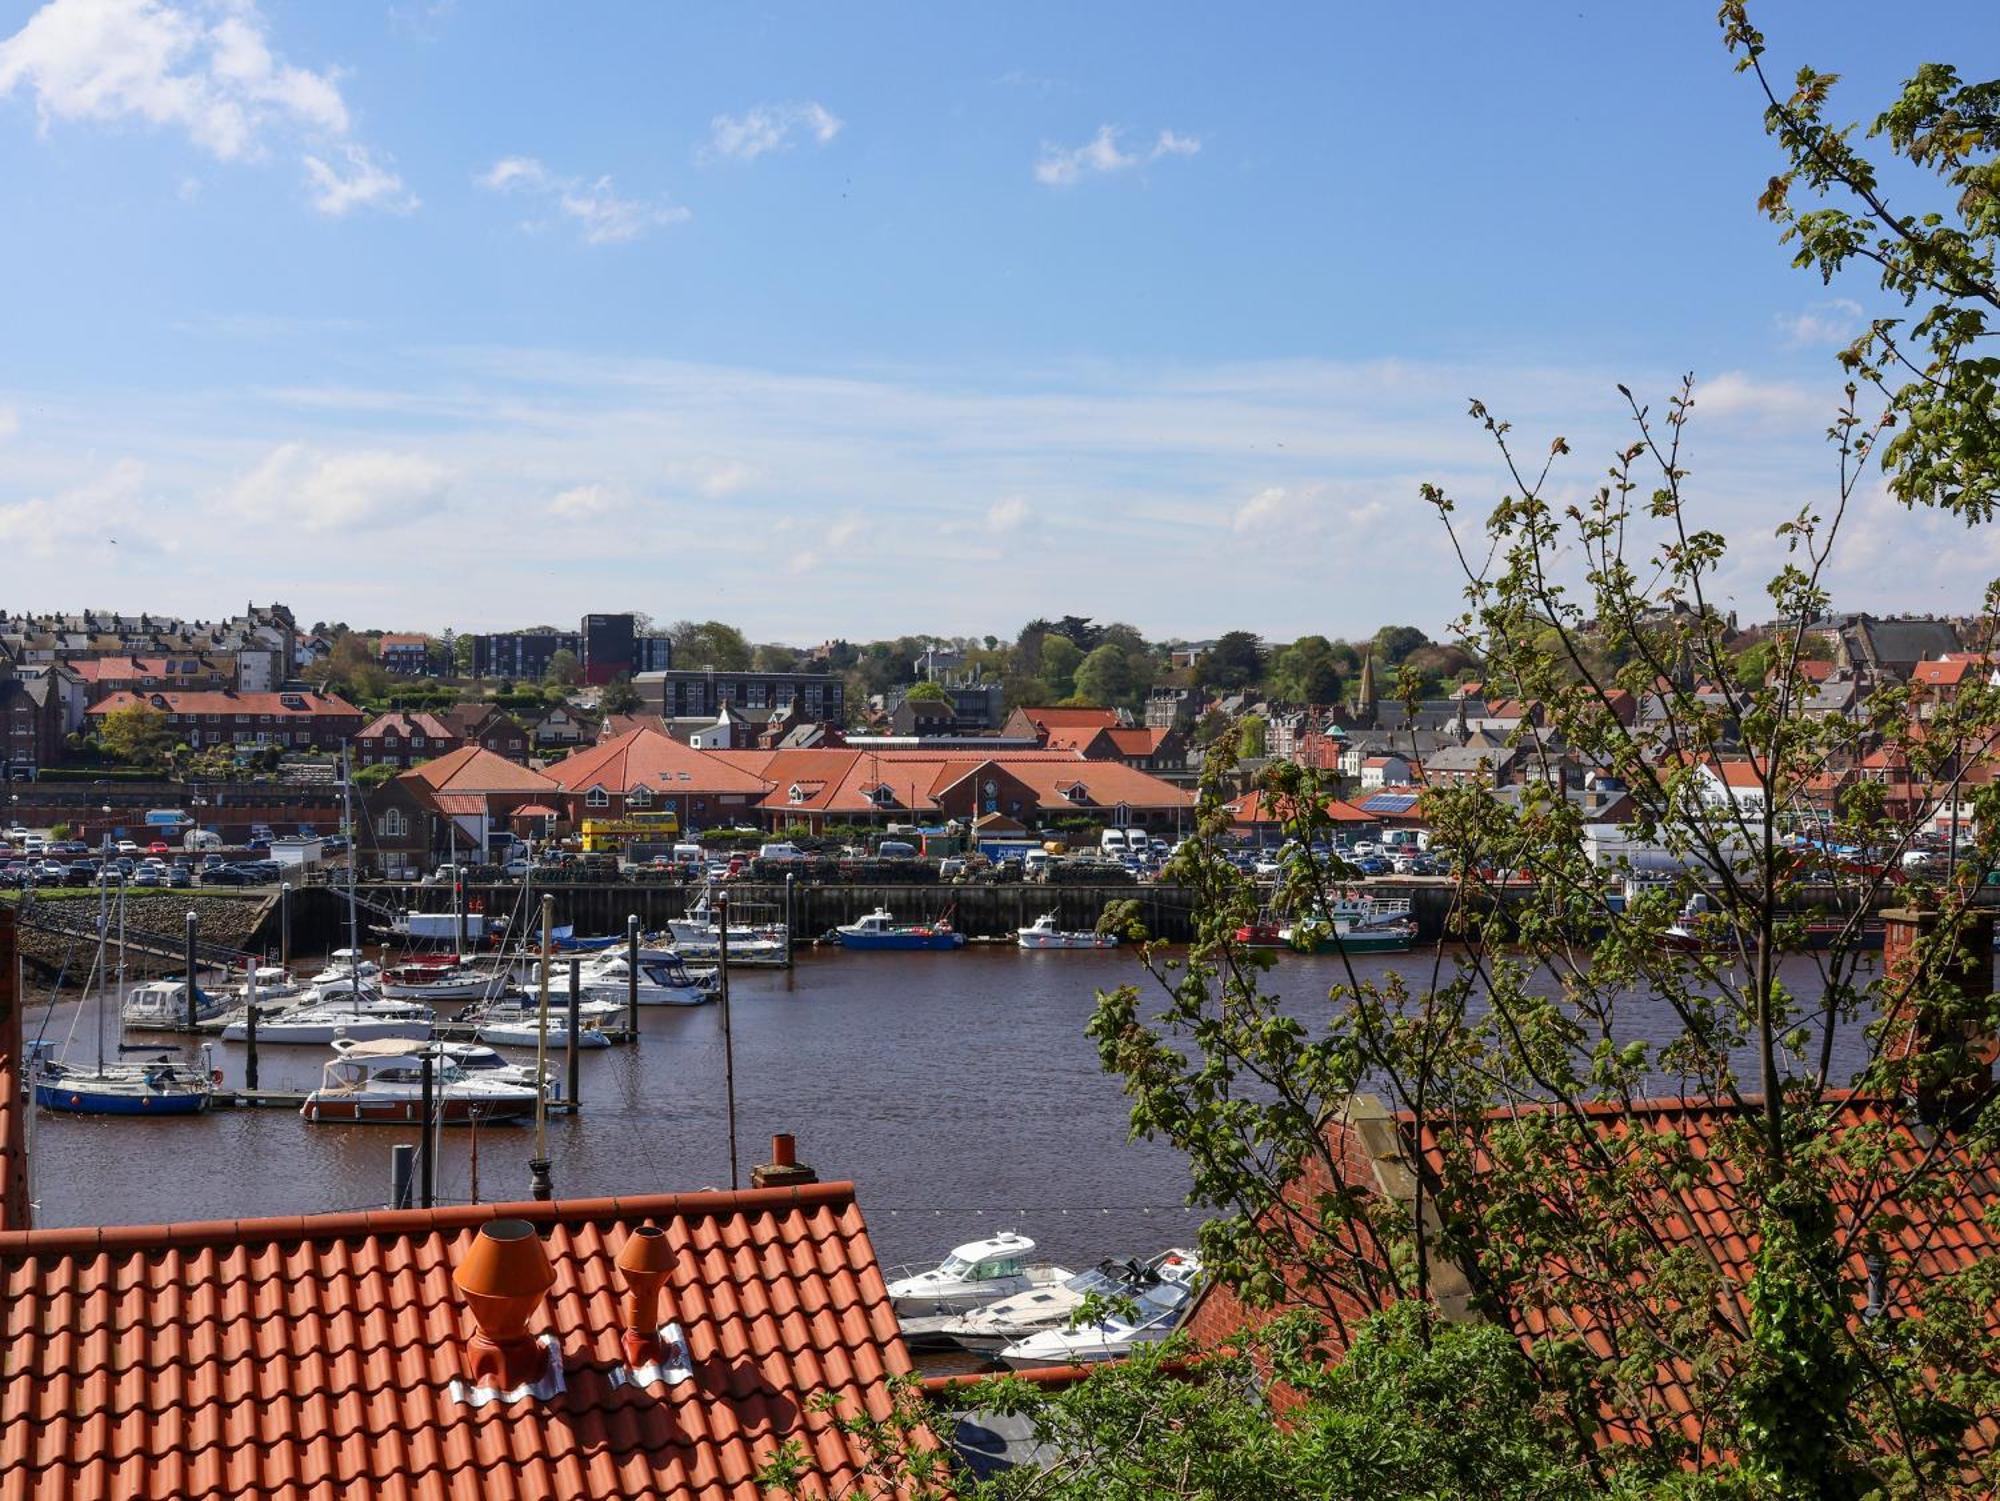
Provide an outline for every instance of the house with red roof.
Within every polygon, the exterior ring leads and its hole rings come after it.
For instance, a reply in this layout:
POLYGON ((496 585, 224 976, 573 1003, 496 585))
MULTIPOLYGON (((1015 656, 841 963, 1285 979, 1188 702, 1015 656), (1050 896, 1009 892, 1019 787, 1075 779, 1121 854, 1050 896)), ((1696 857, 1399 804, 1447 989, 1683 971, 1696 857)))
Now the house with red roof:
POLYGON ((593 817, 616 818, 632 813, 674 813, 685 830, 732 826, 740 821, 756 822, 754 811, 771 789, 764 779, 718 755, 689 747, 656 727, 644 725, 573 753, 549 769, 571 822, 593 817))
POLYGON ((364 726, 365 717, 359 709, 336 695, 309 690, 245 693, 228 690, 116 692, 90 706, 85 716, 93 727, 106 715, 139 703, 166 714, 169 731, 192 748, 223 746, 275 747, 281 750, 336 751, 364 726))
POLYGON ((417 874, 452 856, 473 861, 484 859, 498 834, 546 835, 561 817, 561 787, 553 780, 475 745, 466 746, 406 770, 370 791, 363 798, 364 829, 357 841, 357 857, 363 865, 394 879, 417 874))
POLYGON ((1025 706, 1015 709, 1000 729, 1000 738, 1023 740, 1033 738, 1049 749, 1082 751, 1099 731, 1129 727, 1132 721, 1122 710, 1080 706, 1025 706))
POLYGON ((463 742, 442 719, 433 714, 391 711, 378 716, 355 735, 353 743, 353 763, 362 767, 382 765, 405 769, 459 749, 463 742))
POLYGON ((383 668, 394 674, 417 677, 433 675, 432 652, 432 638, 422 633, 384 633, 377 642, 377 654, 383 668))

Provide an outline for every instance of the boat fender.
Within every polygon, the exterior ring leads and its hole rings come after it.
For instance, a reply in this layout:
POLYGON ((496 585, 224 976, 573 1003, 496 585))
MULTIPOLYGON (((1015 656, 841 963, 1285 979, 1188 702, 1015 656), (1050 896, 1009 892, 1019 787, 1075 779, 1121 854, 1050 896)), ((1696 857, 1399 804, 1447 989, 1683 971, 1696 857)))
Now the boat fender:
POLYGON ((219 1068, 211 1071, 211 1081, 213 1085, 220 1086, 223 1082, 224 1074, 219 1068))

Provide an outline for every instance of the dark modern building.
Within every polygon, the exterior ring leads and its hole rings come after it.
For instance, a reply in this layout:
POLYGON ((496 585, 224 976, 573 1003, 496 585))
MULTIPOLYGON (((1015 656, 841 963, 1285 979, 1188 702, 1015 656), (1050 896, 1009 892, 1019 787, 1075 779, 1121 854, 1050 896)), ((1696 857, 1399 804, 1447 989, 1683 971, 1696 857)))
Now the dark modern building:
POLYGON ((643 672, 666 670, 671 667, 671 643, 665 635, 639 631, 637 616, 628 613, 594 613, 584 617, 577 632, 542 630, 474 635, 472 676, 530 680, 542 679, 557 652, 568 651, 578 657, 586 684, 599 685, 643 672))
POLYGON ((582 639, 578 633, 548 630, 484 634, 473 636, 472 675, 477 678, 500 678, 521 681, 537 681, 545 676, 554 657, 559 651, 567 651, 581 658, 582 639))
POLYGON ((635 673, 633 681, 648 711, 664 718, 715 717, 725 703, 747 711, 778 709, 796 705, 803 719, 816 723, 844 721, 844 683, 838 674, 787 673, 698 669, 672 669, 635 673))

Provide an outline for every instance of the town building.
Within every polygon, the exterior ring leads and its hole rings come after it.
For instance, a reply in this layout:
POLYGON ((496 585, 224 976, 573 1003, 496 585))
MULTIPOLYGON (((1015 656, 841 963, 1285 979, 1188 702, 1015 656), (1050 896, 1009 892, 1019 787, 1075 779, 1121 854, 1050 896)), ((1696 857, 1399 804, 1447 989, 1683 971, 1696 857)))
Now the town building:
POLYGON ((44 675, 18 675, 0 672, 0 780, 32 780, 44 768, 60 763, 64 752, 63 707, 54 678, 44 675))
POLYGON ((584 616, 577 631, 562 631, 547 626, 523 631, 473 634, 471 675, 476 678, 502 678, 520 681, 538 681, 545 677, 557 653, 566 651, 576 658, 585 683, 597 685, 671 667, 671 642, 664 634, 640 628, 639 617, 631 613, 596 613, 584 616))
POLYGON ((561 788, 552 780, 478 746, 463 747, 405 771, 365 794, 366 837, 357 842, 357 859, 384 877, 401 878, 419 874, 454 855, 482 860, 498 836, 515 834, 530 826, 538 831, 561 812, 561 788))
POLYGON ((845 721, 844 682, 838 674, 761 672, 705 668, 646 671, 635 674, 632 681, 648 712, 666 719, 705 718, 712 722, 726 703, 746 712, 794 707, 809 721, 839 725, 845 721))
POLYGON ((361 767, 382 765, 405 769, 460 748, 462 742, 440 718, 432 714, 392 711, 379 716, 356 733, 353 742, 353 762, 361 767))
POLYGON ((581 660, 582 639, 579 633, 557 631, 551 627, 524 631, 473 635, 471 674, 474 678, 496 678, 517 681, 538 682, 546 677, 557 654, 565 651, 581 660))
POLYGON ((516 718, 490 703, 466 702, 453 705, 439 712, 437 716, 447 730, 461 745, 473 744, 525 766, 534 750, 531 732, 516 718))
POLYGON ((425 634, 385 633, 378 641, 378 657, 384 670, 396 675, 412 677, 426 677, 438 675, 432 639, 425 634))
POLYGON ((195 749, 222 745, 268 747, 300 751, 336 751, 362 728, 365 721, 361 711, 340 697, 308 690, 255 693, 226 691, 116 693, 91 706, 86 716, 93 725, 117 710, 141 703, 165 714, 173 736, 195 749))
POLYGON ((593 818, 615 819, 630 814, 673 813, 684 831, 756 822, 754 813, 769 792, 769 784, 756 774, 733 763, 726 754, 693 749, 656 728, 639 728, 566 757, 548 769, 571 823, 593 818))

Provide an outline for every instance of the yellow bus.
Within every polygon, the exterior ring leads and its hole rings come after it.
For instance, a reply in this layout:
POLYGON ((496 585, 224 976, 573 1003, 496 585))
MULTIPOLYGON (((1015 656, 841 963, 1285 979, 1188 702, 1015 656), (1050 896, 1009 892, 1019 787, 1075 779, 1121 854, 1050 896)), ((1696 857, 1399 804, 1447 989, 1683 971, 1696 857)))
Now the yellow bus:
POLYGON ((582 850, 586 853, 625 853, 637 845, 672 844, 678 839, 680 828, 677 814, 673 812, 630 813, 614 818, 585 818, 581 828, 582 850))

